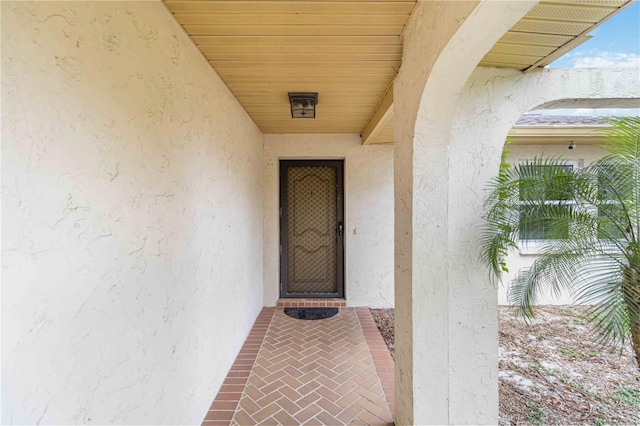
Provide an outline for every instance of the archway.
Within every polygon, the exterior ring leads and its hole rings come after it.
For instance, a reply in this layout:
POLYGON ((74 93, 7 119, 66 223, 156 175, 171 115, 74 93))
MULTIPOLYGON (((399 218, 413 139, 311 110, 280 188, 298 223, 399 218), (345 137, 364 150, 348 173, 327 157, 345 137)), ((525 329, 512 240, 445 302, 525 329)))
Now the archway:
POLYGON ((456 101, 467 80, 483 56, 499 38, 535 5, 537 1, 509 2, 423 2, 414 13, 412 22, 405 32, 403 66, 394 85, 395 135, 396 145, 394 170, 395 190, 395 240, 396 362, 396 421, 401 424, 497 423, 497 322, 485 325, 477 324, 477 317, 496 317, 497 304, 467 299, 460 305, 457 300, 470 284, 452 285, 450 273, 456 262, 451 250, 457 244, 449 216, 452 183, 450 175, 449 148, 456 101), (472 350, 468 350, 466 335, 474 336, 472 350), (479 307, 482 311, 480 315, 472 311, 479 307))
POLYGON ((479 261, 478 240, 486 182, 497 173, 502 147, 508 131, 522 114, 536 106, 569 99, 636 99, 638 71, 568 70, 548 70, 527 74, 516 71, 475 67, 482 56, 504 32, 533 6, 536 2, 513 2, 506 11, 504 3, 480 2, 470 12, 468 2, 461 5, 425 2, 405 34, 404 64, 395 85, 396 143, 395 168, 396 348, 396 415, 398 423, 496 423, 498 411, 497 373, 497 292, 479 261), (433 46, 437 35, 450 41, 443 45, 433 46), (437 23, 428 21, 432 14, 440 18, 437 23))

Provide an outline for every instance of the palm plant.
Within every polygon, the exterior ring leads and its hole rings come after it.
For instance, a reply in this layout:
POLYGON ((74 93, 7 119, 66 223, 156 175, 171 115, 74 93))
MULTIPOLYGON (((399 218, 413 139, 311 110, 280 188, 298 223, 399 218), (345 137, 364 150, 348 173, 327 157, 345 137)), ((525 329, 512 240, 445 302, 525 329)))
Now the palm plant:
POLYGON ((526 319, 534 317, 533 307, 541 293, 549 291, 556 296, 568 289, 576 303, 588 305, 587 318, 593 325, 600 343, 625 345, 630 339, 637 363, 640 367, 640 117, 623 117, 607 120, 612 127, 606 130, 608 155, 581 169, 573 170, 560 158, 537 158, 524 164, 514 165, 502 164, 498 177, 490 183, 488 199, 485 204, 485 224, 481 240, 482 257, 496 277, 508 271, 506 263, 508 252, 519 247, 524 237, 541 238, 538 256, 531 267, 518 272, 509 290, 509 300, 526 319))

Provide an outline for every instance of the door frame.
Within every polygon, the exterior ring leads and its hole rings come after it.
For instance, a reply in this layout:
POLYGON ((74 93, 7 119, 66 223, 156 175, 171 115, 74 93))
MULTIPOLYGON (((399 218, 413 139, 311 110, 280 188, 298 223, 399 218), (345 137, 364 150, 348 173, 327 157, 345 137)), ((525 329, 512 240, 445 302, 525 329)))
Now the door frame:
POLYGON ((344 160, 312 160, 279 160, 279 205, 280 227, 279 237, 280 241, 280 298, 344 298, 345 293, 344 278, 344 236, 346 227, 344 217, 344 160), (287 171, 289 167, 299 167, 302 166, 322 166, 336 168, 336 219, 338 224, 342 223, 343 232, 340 237, 336 228, 336 271, 337 293, 287 293, 287 273, 288 251, 287 226, 288 212, 286 208, 288 200, 287 193, 287 171))

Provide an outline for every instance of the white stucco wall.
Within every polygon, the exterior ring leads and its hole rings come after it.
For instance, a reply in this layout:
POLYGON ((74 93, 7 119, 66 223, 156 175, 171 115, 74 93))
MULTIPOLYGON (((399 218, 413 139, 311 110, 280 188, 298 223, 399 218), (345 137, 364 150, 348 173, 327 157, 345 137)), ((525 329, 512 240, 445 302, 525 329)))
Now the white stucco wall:
MULTIPOLYGON (((571 150, 567 149, 568 144, 558 145, 509 145, 510 154, 506 161, 514 165, 541 155, 548 156, 561 157, 566 160, 577 163, 577 167, 584 167, 608 153, 601 145, 583 145, 578 142, 575 149, 571 150)), ((508 294, 509 284, 515 277, 518 271, 532 265, 536 258, 534 248, 521 250, 512 250, 506 260, 510 272, 504 275, 498 289, 498 302, 502 305, 508 305, 508 294)), ((564 305, 574 303, 569 292, 564 291, 559 295, 555 295, 550 292, 537 299, 539 305, 564 305)))
POLYGON ((2 424, 199 424, 262 306, 262 134, 159 2, 2 2, 2 424))
MULTIPOLYGON (((497 295, 495 289, 483 280, 474 242, 479 218, 476 214, 476 200, 480 183, 487 172, 483 152, 460 150, 451 130, 457 118, 456 103, 467 101, 460 93, 477 64, 498 39, 535 5, 537 1, 500 2, 484 0, 479 2, 420 2, 404 34, 403 64, 394 85, 395 135, 396 145, 395 159, 396 359, 396 422, 400 424, 496 424, 498 419, 497 343, 497 295)), ((470 118, 469 127, 476 123, 470 118)))
MULTIPOLYGON (((449 154, 451 158, 472 158, 476 168, 482 167, 491 171, 480 180, 482 190, 464 202, 469 206, 475 205, 473 215, 478 218, 483 214, 481 201, 486 194, 486 181, 497 175, 500 156, 507 134, 517 120, 526 112, 542 107, 566 108, 571 107, 640 107, 640 69, 545 69, 525 74, 515 70, 479 67, 472 74, 461 93, 456 108, 455 119, 452 130, 452 139, 457 142, 449 154)), ((548 154, 564 154, 567 159, 577 159, 587 164, 605 152, 601 148, 593 145, 583 145, 578 142, 577 148, 571 152, 564 146, 511 145, 510 162, 531 158, 543 151, 548 154)), ((507 286, 517 271, 533 262, 535 256, 513 252, 506 261, 510 271, 498 288, 498 303, 507 304, 507 286)), ((540 304, 566 304, 571 302, 570 295, 565 293, 559 299, 548 295, 540 299, 540 304)))
POLYGON ((264 306, 274 306, 279 296, 279 159, 344 159, 345 229, 345 295, 348 306, 390 307, 394 306, 393 276, 393 145, 362 145, 359 135, 265 135, 264 158, 264 306))

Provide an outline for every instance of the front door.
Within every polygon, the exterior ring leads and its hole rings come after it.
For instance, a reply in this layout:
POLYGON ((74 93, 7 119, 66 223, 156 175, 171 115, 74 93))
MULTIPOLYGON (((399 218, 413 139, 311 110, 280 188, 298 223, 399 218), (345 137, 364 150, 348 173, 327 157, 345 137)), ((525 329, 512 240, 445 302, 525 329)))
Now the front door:
POLYGON ((344 297, 343 271, 344 267, 343 230, 344 226, 343 191, 343 160, 281 160, 280 165, 281 293, 282 298, 344 297))

